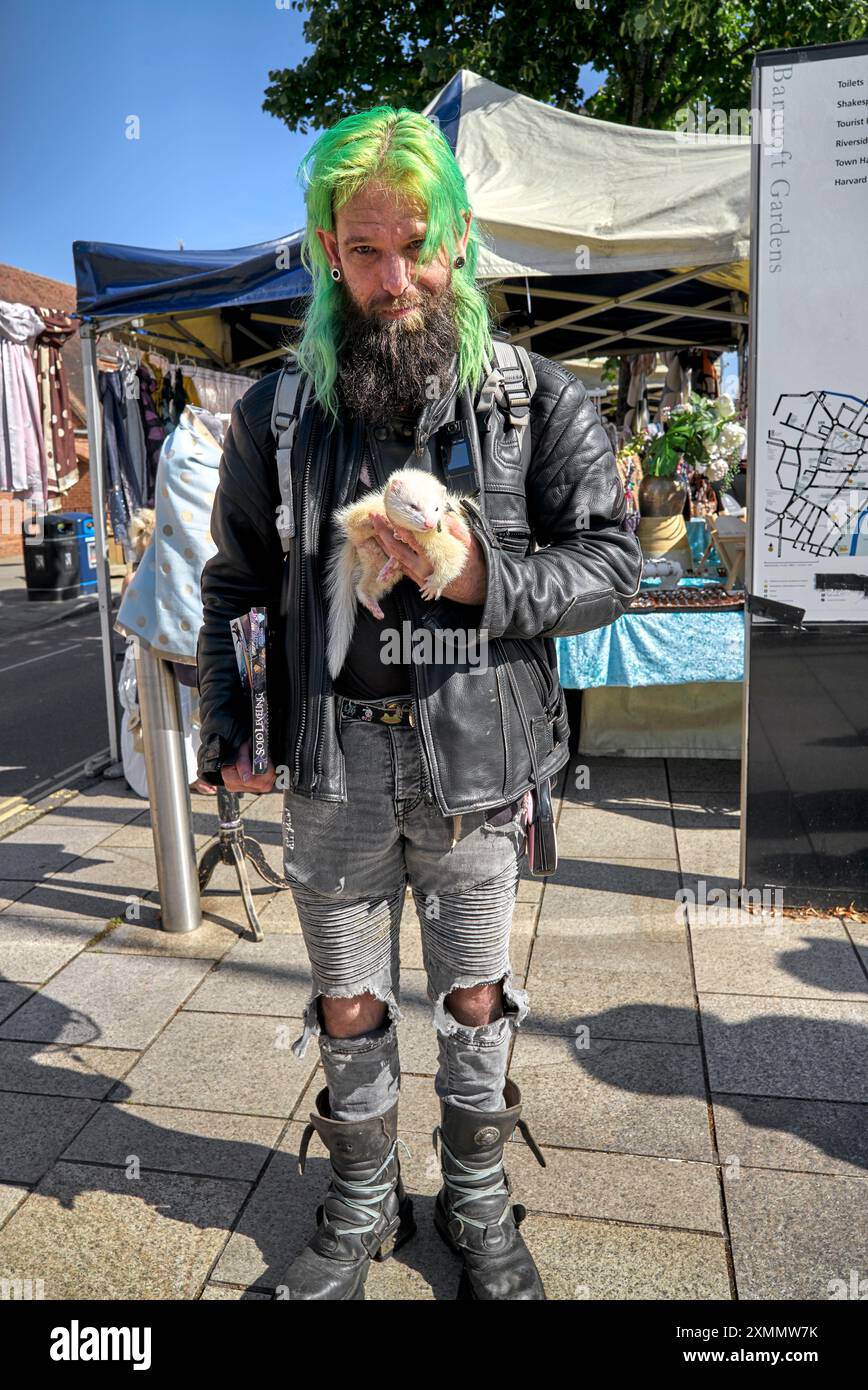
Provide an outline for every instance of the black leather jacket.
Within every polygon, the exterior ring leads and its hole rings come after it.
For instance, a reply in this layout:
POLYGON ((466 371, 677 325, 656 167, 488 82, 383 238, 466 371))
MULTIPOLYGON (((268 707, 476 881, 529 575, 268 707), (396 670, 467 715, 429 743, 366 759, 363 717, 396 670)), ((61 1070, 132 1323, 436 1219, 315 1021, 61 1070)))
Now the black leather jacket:
MULTIPOLYGON (((625 525, 626 501, 608 440, 581 382, 557 364, 531 352, 538 383, 530 408, 530 448, 521 449, 520 437, 496 403, 479 429, 478 469, 485 487, 464 515, 484 549, 488 591, 483 606, 444 599, 426 603, 411 580, 399 584, 409 632, 477 629, 481 646, 464 661, 419 661, 411 666, 427 801, 449 816, 513 802, 538 776, 550 777, 567 762, 569 729, 554 640, 614 622, 639 587, 642 561, 638 542, 625 525)), ((310 404, 297 430, 292 458, 296 535, 285 558, 275 524, 280 500, 270 422, 278 372, 257 381, 234 408, 225 439, 211 522, 217 552, 204 566, 201 583, 204 617, 197 648, 201 727, 198 774, 214 785, 222 784, 221 770, 251 733, 250 701, 241 688, 229 622, 257 604, 270 614, 267 664, 270 751, 280 787, 326 801, 346 802, 345 764, 332 685, 325 661, 324 561, 336 539, 330 516, 354 495, 366 442, 379 480, 385 482, 374 430, 346 412, 331 429, 318 405, 310 404)), ((470 391, 457 392, 455 379, 420 415, 415 440, 418 453, 444 422, 473 415, 470 391)))

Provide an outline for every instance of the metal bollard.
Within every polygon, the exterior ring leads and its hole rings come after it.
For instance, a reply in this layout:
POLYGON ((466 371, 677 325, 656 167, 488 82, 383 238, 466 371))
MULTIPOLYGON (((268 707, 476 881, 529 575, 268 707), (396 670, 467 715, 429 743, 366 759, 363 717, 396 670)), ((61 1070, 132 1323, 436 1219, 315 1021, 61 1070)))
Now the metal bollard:
POLYGON ((187 933, 201 926, 201 906, 180 705, 177 687, 170 665, 137 642, 135 660, 145 759, 158 878, 162 929, 174 933, 187 933))

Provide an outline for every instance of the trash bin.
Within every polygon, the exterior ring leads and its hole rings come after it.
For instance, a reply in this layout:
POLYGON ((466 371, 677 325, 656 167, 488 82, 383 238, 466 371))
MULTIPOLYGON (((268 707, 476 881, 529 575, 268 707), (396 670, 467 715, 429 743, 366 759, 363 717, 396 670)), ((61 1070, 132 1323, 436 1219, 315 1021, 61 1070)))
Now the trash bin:
POLYGON ((94 527, 92 514, 83 512, 59 513, 47 513, 41 518, 43 535, 40 540, 34 542, 26 524, 22 527, 26 585, 28 601, 60 602, 97 592, 94 527))

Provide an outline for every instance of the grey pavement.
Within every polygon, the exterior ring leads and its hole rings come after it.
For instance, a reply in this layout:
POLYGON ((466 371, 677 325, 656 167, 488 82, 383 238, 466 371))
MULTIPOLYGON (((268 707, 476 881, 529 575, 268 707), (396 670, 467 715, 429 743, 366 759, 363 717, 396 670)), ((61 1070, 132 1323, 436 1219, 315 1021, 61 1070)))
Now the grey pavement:
MULTIPOLYGON (((724 761, 589 759, 589 789, 571 766, 558 787, 559 869, 551 880, 522 879, 512 933, 512 966, 530 994, 531 1012, 515 1039, 509 1072, 521 1089, 524 1116, 547 1161, 542 1169, 519 1134, 508 1146, 507 1170, 529 1214, 522 1228, 552 1300, 828 1300, 834 1288, 865 1277, 868 1216, 868 926, 834 919, 763 918, 733 909, 717 918, 701 910, 703 887, 738 888, 738 766, 724 761), (675 906, 679 888, 695 895, 685 914, 675 906)), ((0 1279, 41 1279, 46 1298, 273 1299, 288 1265, 309 1236, 328 1176, 327 1156, 315 1138, 303 1177, 297 1171, 298 1144, 323 1076, 315 1044, 301 1060, 290 1052, 309 990, 309 969, 291 895, 252 879, 265 941, 251 942, 233 870, 220 865, 204 897, 203 926, 183 937, 160 930, 149 809, 125 784, 94 780, 61 806, 0 841, 0 1279)), ((402 922, 401 1135, 410 1150, 401 1167, 416 1208, 418 1233, 395 1257, 372 1267, 366 1293, 374 1300, 454 1300, 460 1265, 432 1230, 432 1206, 440 1181, 430 1137, 439 1116, 433 1085, 437 1048, 411 899, 402 922)), ((244 825, 279 871, 280 795, 243 798, 244 825)), ((194 796, 197 854, 217 831, 214 798, 194 796)))

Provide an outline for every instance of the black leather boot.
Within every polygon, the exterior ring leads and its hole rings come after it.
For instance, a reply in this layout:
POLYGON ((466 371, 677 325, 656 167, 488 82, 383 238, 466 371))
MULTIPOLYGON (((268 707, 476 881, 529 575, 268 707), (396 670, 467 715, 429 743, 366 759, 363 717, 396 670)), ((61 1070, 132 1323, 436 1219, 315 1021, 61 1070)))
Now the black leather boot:
POLYGON ((397 1130, 398 1101, 382 1116, 345 1122, 331 1119, 328 1088, 323 1088, 316 1097, 317 1111, 304 1131, 299 1156, 299 1171, 303 1173, 310 1138, 316 1130, 330 1154, 332 1174, 324 1201, 316 1210, 317 1229, 306 1247, 290 1266, 281 1284, 289 1300, 363 1300, 371 1259, 384 1260, 416 1231, 411 1201, 406 1195, 400 1175, 397 1130))
POLYGON ((525 1122, 520 1119, 520 1093, 517 1084, 508 1078, 503 1089, 507 1109, 487 1112, 456 1106, 441 1100, 441 1123, 434 1132, 435 1142, 439 1132, 444 1185, 435 1200, 434 1225, 445 1242, 463 1258, 463 1268, 457 1298, 483 1300, 546 1300, 546 1295, 537 1269, 518 1227, 526 1215, 526 1207, 511 1203, 512 1184, 502 1162, 504 1146, 517 1124, 538 1162, 545 1168, 545 1161, 525 1122))

